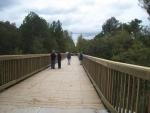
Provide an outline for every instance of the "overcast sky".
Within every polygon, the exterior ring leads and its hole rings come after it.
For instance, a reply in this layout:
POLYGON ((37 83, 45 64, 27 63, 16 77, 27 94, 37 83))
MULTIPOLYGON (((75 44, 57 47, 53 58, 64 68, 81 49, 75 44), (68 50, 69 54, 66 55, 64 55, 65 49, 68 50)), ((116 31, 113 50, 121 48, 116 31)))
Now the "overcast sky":
MULTIPOLYGON (((88 35, 86 34, 87 38, 91 38, 94 34, 100 31, 101 29, 102 24, 109 18, 113 16, 121 22, 128 22, 132 20, 133 19, 137 18, 143 21, 143 24, 146 25, 149 23, 147 19, 148 17, 146 11, 142 9, 139 5, 139 4, 138 0, 0 0, 0 19, 1 21, 5 21, 7 20, 11 22, 15 22, 18 27, 19 27, 23 20, 26 15, 31 11, 33 11, 45 19, 49 22, 52 22, 53 20, 57 20, 59 19, 62 23, 64 29, 66 29, 71 32, 76 33, 90 33, 88 32, 92 33, 88 35)), ((75 37, 79 34, 74 34, 73 37, 75 37)))

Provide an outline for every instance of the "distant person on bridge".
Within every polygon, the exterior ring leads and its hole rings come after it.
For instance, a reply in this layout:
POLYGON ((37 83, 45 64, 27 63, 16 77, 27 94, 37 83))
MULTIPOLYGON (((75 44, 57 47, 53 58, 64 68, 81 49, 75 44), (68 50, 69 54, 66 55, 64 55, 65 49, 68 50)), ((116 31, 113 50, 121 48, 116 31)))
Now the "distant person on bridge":
POLYGON ((71 53, 69 52, 67 53, 68 65, 70 65, 71 59, 71 53))
POLYGON ((82 65, 83 55, 81 51, 79 54, 80 65, 82 65))
POLYGON ((59 51, 57 54, 58 67, 60 70, 61 66, 61 53, 59 51))
POLYGON ((55 63, 56 57, 55 50, 53 50, 51 54, 51 69, 55 69, 55 63))

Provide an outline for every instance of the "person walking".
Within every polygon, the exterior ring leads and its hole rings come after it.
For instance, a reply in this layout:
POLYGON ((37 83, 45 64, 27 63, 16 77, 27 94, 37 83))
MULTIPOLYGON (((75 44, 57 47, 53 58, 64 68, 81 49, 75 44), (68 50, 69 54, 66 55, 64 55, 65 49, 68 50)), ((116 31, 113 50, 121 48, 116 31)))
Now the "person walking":
POLYGON ((81 51, 79 55, 80 65, 82 65, 83 55, 81 51))
POLYGON ((51 69, 55 69, 55 65, 56 55, 54 49, 51 54, 51 69))
POLYGON ((67 53, 68 65, 70 65, 71 59, 71 53, 69 52, 67 53))
POLYGON ((60 70, 61 66, 61 57, 62 59, 61 54, 59 51, 57 54, 58 67, 60 70))

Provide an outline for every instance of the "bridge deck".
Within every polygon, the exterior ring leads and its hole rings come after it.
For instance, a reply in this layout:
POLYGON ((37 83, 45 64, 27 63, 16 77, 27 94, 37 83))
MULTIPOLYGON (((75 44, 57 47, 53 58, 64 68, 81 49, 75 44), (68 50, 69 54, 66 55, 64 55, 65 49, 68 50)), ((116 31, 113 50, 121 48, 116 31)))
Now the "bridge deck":
POLYGON ((67 65, 67 61, 65 60, 62 61, 62 69, 53 69, 55 70, 49 69, 49 68, 25 80, 6 90, 0 93, 0 113, 106 113, 106 111, 90 81, 86 74, 84 70, 79 63, 77 57, 72 57, 72 60, 71 65, 67 65))

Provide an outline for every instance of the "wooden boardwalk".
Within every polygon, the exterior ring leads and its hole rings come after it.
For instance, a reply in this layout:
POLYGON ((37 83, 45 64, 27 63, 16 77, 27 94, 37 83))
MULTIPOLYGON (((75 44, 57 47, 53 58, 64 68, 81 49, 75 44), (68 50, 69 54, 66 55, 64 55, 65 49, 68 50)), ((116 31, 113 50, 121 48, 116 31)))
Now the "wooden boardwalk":
POLYGON ((79 63, 77 57, 72 57, 71 64, 72 65, 67 65, 67 60, 63 60, 62 63, 62 67, 61 69, 57 69, 57 65, 55 70, 53 70, 49 68, 23 81, 4 91, 0 93, 0 113, 107 113, 96 92, 85 72, 83 68, 79 63))

